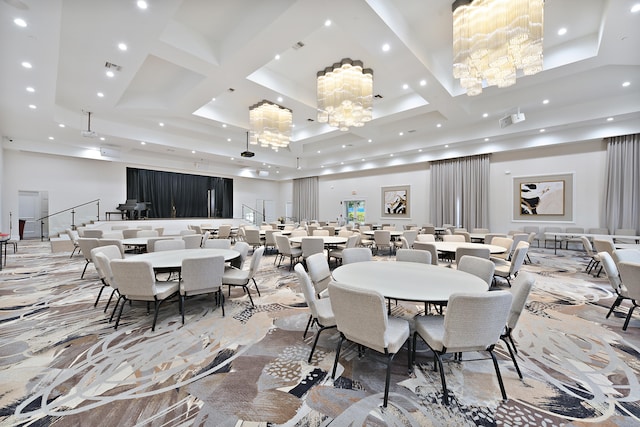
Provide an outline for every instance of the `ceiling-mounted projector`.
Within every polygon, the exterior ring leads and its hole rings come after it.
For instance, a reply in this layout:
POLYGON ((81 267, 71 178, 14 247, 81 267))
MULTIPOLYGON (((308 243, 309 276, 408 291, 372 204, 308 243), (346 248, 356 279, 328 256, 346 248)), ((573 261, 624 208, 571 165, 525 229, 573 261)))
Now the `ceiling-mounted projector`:
POLYGON ((245 151, 241 153, 242 158, 243 157, 245 157, 249 158, 254 156, 256 154, 254 153, 249 151, 245 151))
POLYGON ((514 114, 508 115, 500 119, 499 122, 501 128, 504 128, 513 124, 525 121, 525 117, 524 113, 519 112, 514 114))
POLYGON ((82 130, 80 134, 84 137, 90 138, 94 138, 98 136, 97 132, 91 130, 91 112, 87 112, 88 119, 88 123, 87 130, 82 130))

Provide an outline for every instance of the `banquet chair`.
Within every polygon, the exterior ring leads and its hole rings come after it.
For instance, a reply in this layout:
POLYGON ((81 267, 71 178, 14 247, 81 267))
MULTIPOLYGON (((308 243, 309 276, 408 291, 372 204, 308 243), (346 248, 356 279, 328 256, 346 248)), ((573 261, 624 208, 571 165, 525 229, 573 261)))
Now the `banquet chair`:
POLYGON ((180 230, 179 233, 180 236, 190 235, 197 234, 194 230, 190 229, 186 229, 188 230, 180 230))
POLYGON ((291 243, 288 237, 280 234, 275 236, 276 242, 278 249, 279 254, 274 261, 278 260, 278 268, 285 257, 289 257, 290 261, 289 271, 293 268, 294 260, 297 261, 302 255, 302 249, 299 247, 292 247, 291 243))
MULTIPOLYGON (((569 244, 572 243, 581 243, 581 241, 580 237, 576 236, 574 237, 564 237, 561 241, 565 243, 565 249, 569 250, 569 244)), ((566 233, 572 233, 578 235, 584 234, 585 232, 583 227, 566 227, 565 230, 566 233)))
MULTIPOLYGON (((204 248, 211 249, 231 249, 231 241, 228 239, 209 239, 205 241, 204 242, 204 248)), ((247 243, 245 242, 241 242, 245 244, 247 243)))
POLYGON ((353 235, 353 231, 346 229, 342 229, 338 231, 337 236, 340 237, 345 237, 347 238, 353 235))
POLYGON ((185 245, 185 249, 197 249, 201 247, 202 239, 202 235, 200 234, 191 234, 193 235, 188 235, 182 236, 182 240, 184 241, 185 245))
POLYGON ((513 297, 509 291, 495 291, 480 293, 453 293, 449 299, 446 314, 442 316, 416 316, 415 321, 415 331, 413 335, 413 354, 412 358, 415 362, 415 351, 418 335, 434 353, 434 371, 439 369, 442 386, 444 404, 449 405, 449 398, 442 359, 443 355, 448 353, 453 354, 465 352, 487 351, 492 358, 503 400, 507 397, 497 359, 493 351, 504 330, 512 303, 513 297))
POLYGON ((482 279, 487 283, 488 288, 492 285, 495 268, 495 264, 487 258, 483 258, 469 255, 465 255, 457 259, 457 270, 469 273, 482 279))
POLYGON ((222 292, 222 279, 225 269, 225 263, 224 256, 214 256, 208 257, 186 258, 182 260, 180 285, 179 289, 180 301, 180 309, 182 320, 182 324, 184 324, 185 301, 186 297, 210 293, 214 293, 216 300, 221 306, 222 310, 222 316, 225 316, 224 305, 224 296, 222 292))
POLYGON ((500 246, 506 249, 501 253, 491 254, 490 259, 497 261, 505 261, 510 259, 510 255, 513 247, 513 238, 509 237, 494 237, 491 241, 491 245, 500 246))
POLYGON ((122 230, 117 230, 113 231, 103 231, 102 236, 99 238, 104 239, 119 239, 119 240, 123 239, 123 235, 122 230))
POLYGON ((216 239, 229 239, 231 234, 231 230, 232 226, 229 224, 224 224, 219 226, 216 239))
POLYGON ((510 260, 513 255, 513 251, 514 253, 515 249, 521 241, 529 243, 528 242, 529 238, 529 234, 521 233, 517 233, 511 236, 513 240, 511 247, 511 250, 509 254, 507 259, 510 260))
POLYGON ((605 318, 609 318, 613 311, 625 300, 630 300, 629 294, 621 279, 617 264, 611 255, 605 251, 598 254, 610 284, 616 294, 616 298, 609 310, 605 318))
POLYGON ((81 275, 81 279, 83 279, 85 273, 89 263, 92 263, 91 254, 91 250, 99 246, 99 238, 78 238, 78 244, 81 251, 84 257, 86 262, 81 275))
POLYGON ((164 231, 164 227, 157 227, 153 230, 157 231, 158 235, 159 236, 163 236, 164 231))
POLYGON ((523 377, 516 359, 517 349, 512 334, 519 320, 521 314, 524 308, 529 294, 534 284, 534 276, 529 273, 523 272, 514 280, 514 284, 510 289, 513 298, 505 328, 500 337, 506 345, 520 379, 524 378, 523 377))
POLYGON ((511 261, 506 261, 496 262, 494 277, 501 277, 507 280, 508 285, 511 286, 511 279, 517 276, 520 268, 522 265, 526 256, 529 246, 528 242, 520 242, 517 246, 511 261))
POLYGON ((324 228, 322 229, 327 231, 327 235, 332 236, 336 235, 335 230, 335 226, 328 225, 323 227, 324 228))
POLYGON ((129 228, 131 229, 126 229, 122 230, 123 236, 124 239, 135 238, 137 237, 137 233, 141 230, 137 228, 129 228))
MULTIPOLYGON (((614 236, 616 235, 629 236, 636 236, 637 234, 635 229, 631 228, 620 228, 614 230, 614 236)), ((636 244, 640 238, 640 236, 639 235, 637 239, 626 239, 614 238, 616 243, 621 243, 636 244)))
POLYGON ((70 256, 70 258, 72 258, 76 251, 80 252, 80 248, 78 242, 79 235, 78 235, 77 231, 67 228, 65 231, 72 243, 74 247, 70 256))
POLYGON ((154 302, 154 318, 151 331, 154 331, 159 310, 161 303, 178 292, 180 285, 176 282, 156 282, 153 268, 151 262, 147 261, 123 260, 115 259, 110 262, 114 280, 116 282, 119 294, 120 294, 115 306, 114 313, 117 309, 120 302, 122 300, 114 328, 117 330, 121 317, 123 309, 127 301, 136 300, 147 302, 147 313, 148 311, 150 302, 154 302))
POLYGON ((320 328, 316 334, 307 363, 311 363, 314 352, 321 332, 327 329, 336 327, 335 317, 333 312, 331 302, 329 298, 317 298, 316 293, 311 279, 305 270, 302 264, 298 263, 294 268, 307 305, 311 313, 303 335, 304 340, 310 327, 316 324, 320 328))
POLYGON ((159 235, 158 231, 154 230, 148 230, 142 229, 137 232, 136 237, 144 238, 145 237, 158 237, 159 235))
POLYGON ((174 239, 164 239, 155 242, 154 247, 154 252, 185 249, 186 247, 184 240, 174 239))
POLYGON ((434 226, 430 224, 426 224, 428 225, 423 225, 421 230, 421 234, 426 234, 435 235, 435 226, 434 226))
MULTIPOLYGON (((613 254, 615 250, 615 247, 612 241, 608 239, 601 239, 597 238, 599 239, 594 239, 593 243, 594 251, 599 254, 602 252, 606 252, 613 257, 613 254)), ((595 277, 599 277, 602 271, 603 267, 601 265, 597 273, 598 274, 594 274, 595 277)))
POLYGON ((211 232, 207 230, 207 231, 204 232, 201 239, 201 243, 200 247, 204 247, 204 243, 211 238, 211 232))
POLYGON ((103 232, 103 230, 99 229, 91 229, 87 228, 89 229, 85 229, 83 237, 88 238, 102 238, 103 232))
POLYGON ((581 240, 586 253, 589 258, 589 261, 585 269, 586 273, 589 274, 595 268, 597 268, 601 261, 599 255, 595 252, 589 239, 585 236, 581 236, 581 240))
POLYGON ((640 263, 640 250, 634 249, 615 249, 612 254, 612 257, 615 263, 617 264, 621 262, 629 262, 640 263))
POLYGON ((411 368, 410 330, 408 320, 387 316, 384 297, 378 292, 332 281, 329 285, 329 296, 340 338, 337 347, 331 378, 335 379, 341 348, 345 339, 351 341, 362 347, 366 347, 385 355, 387 364, 383 404, 383 408, 387 407, 389 391, 391 370, 391 363, 394 357, 402 348, 406 341, 409 347, 408 356, 408 368, 411 368))
POLYGON ((387 248, 389 249, 389 255, 391 255, 393 251, 394 245, 391 241, 391 236, 389 230, 374 230, 374 242, 376 251, 376 255, 380 249, 387 248))
POLYGON ((343 250, 342 257, 342 261, 343 265, 357 262, 361 262, 372 261, 373 257, 372 252, 370 248, 349 248, 343 250))
POLYGON ((302 257, 304 261, 310 256, 317 253, 324 253, 324 240, 320 237, 316 236, 314 237, 303 237, 301 241, 302 257))
POLYGON ((441 239, 445 242, 466 242, 465 236, 460 234, 444 234, 441 239))
POLYGON ((328 284, 331 280, 331 273, 328 261, 324 255, 316 253, 308 257, 306 261, 306 265, 308 272, 308 274, 313 284, 317 297, 322 298, 328 296, 327 289, 328 284))
MULTIPOLYGON (((94 303, 94 307, 96 307, 103 291, 105 287, 112 287, 113 279, 111 270, 108 263, 113 259, 124 259, 118 247, 113 245, 97 246, 91 250, 91 257, 102 284, 101 288, 94 303)), ((111 300, 111 296, 107 305, 105 308, 105 313, 111 300)))
POLYGON ((189 225, 188 227, 196 233, 194 234, 202 234, 202 230, 200 226, 198 225, 189 225))
POLYGON ((431 264, 431 253, 427 251, 416 249, 406 249, 402 248, 396 250, 396 261, 405 262, 413 262, 418 263, 431 264))
POLYGON ((120 239, 113 239, 101 238, 103 239, 98 239, 99 246, 110 246, 112 245, 118 247, 121 253, 123 259, 125 255, 125 248, 120 239))
POLYGON ((414 243, 417 238, 418 232, 415 230, 405 230, 402 235, 400 241, 393 242, 397 248, 402 248, 409 249, 413 248, 414 243))
MULTIPOLYGON (((540 239, 538 235, 539 231, 539 227, 537 226, 524 226, 522 231, 529 234, 534 233, 534 237, 533 240, 537 241, 537 245, 539 248, 540 244, 540 239)), ((532 242, 533 241, 528 242, 531 244, 532 242)))
POLYGON ((269 250, 270 249, 276 252, 277 252, 277 248, 274 234, 281 234, 279 230, 277 229, 272 229, 270 230, 265 230, 265 240, 264 244, 265 248, 265 252, 269 250))
POLYGON ((414 244, 414 250, 419 250, 428 251, 431 255, 431 265, 438 265, 438 252, 434 242, 428 242, 416 241, 414 244))
POLYGON ((347 243, 343 246, 339 246, 329 251, 329 259, 333 258, 336 260, 336 264, 342 263, 342 256, 344 249, 357 247, 360 240, 360 234, 355 234, 347 237, 347 243))
POLYGON ((290 236, 293 237, 307 236, 309 235, 307 231, 308 230, 300 229, 294 229, 293 231, 292 229, 290 236))
POLYGON ((624 325, 622 329, 626 331, 633 312, 640 302, 640 263, 626 262, 619 262, 618 268, 623 285, 626 287, 629 298, 632 303, 632 305, 627 314, 624 325))
POLYGON ((490 256, 490 249, 483 247, 457 247, 455 254, 456 265, 463 256, 472 256, 489 260, 490 256))
POLYGON ((492 244, 493 239, 496 237, 506 238, 507 236, 506 234, 502 233, 486 233, 484 239, 484 244, 492 244))
POLYGON ((323 229, 317 229, 313 231, 313 236, 329 236, 329 230, 323 229))
POLYGON ((414 240, 414 244, 418 242, 434 242, 436 241, 435 236, 434 234, 418 234, 415 241, 414 240))
POLYGON ((259 296, 261 296, 257 283, 254 277, 259 267, 262 256, 265 248, 261 246, 254 250, 251 261, 249 270, 239 269, 226 269, 223 276, 222 284, 228 286, 230 295, 231 286, 241 286, 247 294, 251 303, 252 307, 255 307, 254 303, 248 288, 249 281, 253 281, 254 285, 259 296))
POLYGON ((250 245, 254 251, 258 248, 262 246, 262 241, 260 237, 260 230, 256 229, 245 229, 244 233, 244 241, 250 245))
POLYGON ((171 240, 166 237, 152 237, 147 239, 146 250, 148 252, 154 252, 155 250, 155 244, 157 241, 164 240, 171 240))
POLYGON ((236 250, 240 255, 236 258, 230 260, 230 267, 239 269, 243 269, 245 260, 246 261, 250 247, 246 242, 236 242, 233 247, 233 250, 236 250))
POLYGON ((467 242, 471 242, 470 233, 466 232, 468 231, 460 230, 456 230, 453 235, 456 236, 456 235, 460 235, 464 237, 464 241, 467 242))
MULTIPOLYGON (((556 242, 555 238, 549 238, 546 233, 560 233, 564 231, 561 227, 551 226, 547 226, 549 227, 545 227, 542 233, 544 238, 544 247, 547 248, 547 241, 552 241, 556 246, 556 242)), ((562 241, 558 242, 561 246, 561 242, 562 241)))

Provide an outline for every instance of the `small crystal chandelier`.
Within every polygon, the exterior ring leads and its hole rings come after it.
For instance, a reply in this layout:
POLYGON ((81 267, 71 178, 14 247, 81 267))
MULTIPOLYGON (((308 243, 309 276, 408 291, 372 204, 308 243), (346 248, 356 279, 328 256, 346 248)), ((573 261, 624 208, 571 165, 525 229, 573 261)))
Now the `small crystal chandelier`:
POLYGON ((453 72, 454 78, 460 79, 460 85, 465 88, 469 96, 477 95, 482 92, 483 82, 488 86, 507 87, 516 83, 516 70, 521 70, 526 75, 533 75, 543 70, 543 12, 544 0, 456 0, 453 4, 453 72))
POLYGON ((373 96, 373 71, 369 69, 364 69, 361 61, 346 58, 317 73, 317 95, 318 109, 317 120, 321 123, 326 123, 343 131, 347 131, 351 127, 361 127, 372 118, 373 96))
POLYGON ((270 147, 276 151, 280 148, 284 148, 288 146, 291 138, 292 120, 292 110, 286 108, 265 100, 264 100, 250 107, 250 143, 254 145, 260 144, 263 147, 270 147))

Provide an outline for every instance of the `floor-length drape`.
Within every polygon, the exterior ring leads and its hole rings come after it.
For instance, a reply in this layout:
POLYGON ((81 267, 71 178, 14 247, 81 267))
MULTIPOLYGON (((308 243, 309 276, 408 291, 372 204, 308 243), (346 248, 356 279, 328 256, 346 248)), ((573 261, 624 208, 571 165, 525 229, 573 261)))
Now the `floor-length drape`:
POLYGON ((629 135, 606 138, 607 146, 607 160, 605 176, 605 195, 604 212, 605 224, 612 233, 619 228, 631 228, 640 231, 640 134, 629 135))
POLYGON ((293 180, 293 215, 298 221, 318 219, 319 213, 319 191, 318 176, 312 177, 296 179, 293 180))
POLYGON ((489 155, 467 157, 431 162, 431 220, 436 225, 441 225, 446 223, 464 227, 470 230, 477 227, 488 228, 489 216, 488 208, 489 202, 489 155))

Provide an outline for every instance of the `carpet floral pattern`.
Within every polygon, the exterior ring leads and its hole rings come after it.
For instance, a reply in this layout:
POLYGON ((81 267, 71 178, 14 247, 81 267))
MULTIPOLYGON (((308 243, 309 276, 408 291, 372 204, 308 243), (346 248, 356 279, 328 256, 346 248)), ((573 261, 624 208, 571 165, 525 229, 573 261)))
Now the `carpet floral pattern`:
MULTIPOLYGON (((252 308, 242 288, 233 288, 225 303, 226 317, 207 294, 188 301, 184 326, 180 321, 177 298, 162 306, 154 333, 144 304, 134 303, 124 309, 120 326, 116 331, 104 310, 109 292, 104 293, 97 307, 93 305, 101 285, 91 264, 84 279, 80 279, 84 258, 63 253, 50 253, 48 243, 20 242, 18 254, 9 253, 7 266, 0 272, 0 425, 44 426, 48 425, 269 426, 481 426, 506 425, 532 426, 593 425, 624 426, 640 424, 640 319, 635 315, 626 332, 621 329, 629 305, 621 305, 608 320, 604 317, 615 297, 604 274, 597 278, 585 273, 586 257, 579 251, 530 250, 531 263, 522 268, 534 274, 536 282, 514 335, 518 348, 518 362, 525 379, 519 379, 503 343, 495 347, 509 400, 502 401, 491 359, 480 353, 464 354, 462 362, 450 360, 444 363, 451 405, 443 405, 440 379, 426 345, 419 345, 415 370, 409 374, 405 349, 393 361, 389 407, 381 410, 384 387, 384 357, 369 350, 362 358, 353 344, 343 347, 336 381, 330 379, 338 336, 334 329, 323 332, 311 363, 306 363, 315 334, 302 336, 309 314, 293 271, 273 266, 273 256, 264 256, 256 279, 262 295, 252 294, 257 307, 252 308)), ((392 315, 411 319, 424 313, 424 304, 403 302, 392 307, 392 315)), ((374 257, 381 262, 392 262, 395 258, 384 255, 374 257)))

